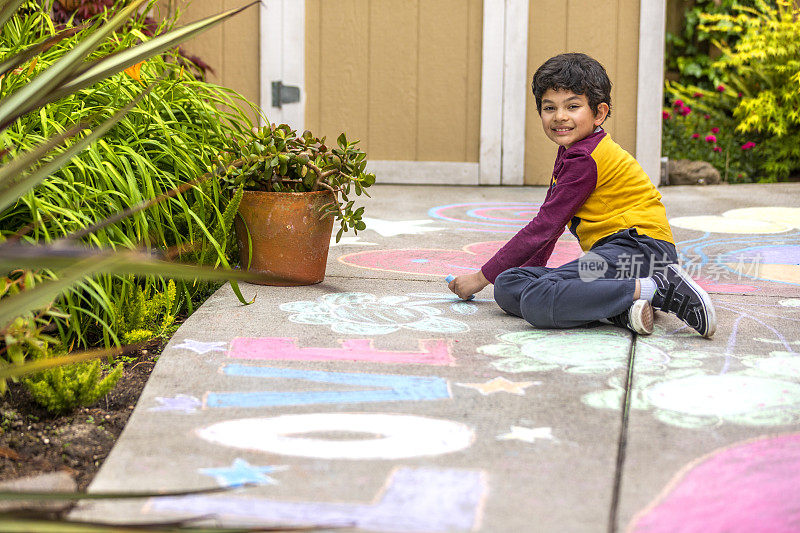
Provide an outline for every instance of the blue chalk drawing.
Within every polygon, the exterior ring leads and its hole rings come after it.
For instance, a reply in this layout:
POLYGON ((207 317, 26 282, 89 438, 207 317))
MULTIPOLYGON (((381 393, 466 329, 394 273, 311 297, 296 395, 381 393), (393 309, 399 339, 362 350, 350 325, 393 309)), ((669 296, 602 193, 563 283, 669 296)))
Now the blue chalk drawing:
POLYGON ((202 468, 197 470, 200 474, 214 477, 219 484, 226 487, 235 487, 247 484, 269 485, 279 483, 267 475, 278 471, 282 471, 288 468, 284 466, 255 466, 251 465, 245 460, 237 458, 230 467, 210 468, 202 468))
POLYGON ((282 304, 279 309, 292 313, 288 319, 296 323, 322 325, 329 325, 334 332, 345 334, 362 335, 379 335, 392 333, 404 329, 440 333, 458 333, 468 331, 469 327, 465 323, 442 316, 442 310, 426 304, 435 303, 427 300, 415 301, 406 296, 391 296, 379 297, 365 293, 334 293, 325 295, 314 301, 301 301, 282 304))
POLYGON ((182 394, 179 394, 174 397, 156 397, 155 399, 160 405, 153 407, 151 407, 147 410, 156 412, 165 411, 182 411, 186 413, 192 413, 201 408, 202 402, 194 396, 182 394))
POLYGON ((285 502, 253 497, 209 496, 163 497, 151 499, 147 507, 151 512, 170 513, 182 515, 214 515, 223 523, 230 521, 238 525, 245 524, 259 526, 269 523, 287 525, 314 525, 320 527, 349 527, 373 531, 412 532, 439 532, 472 531, 479 526, 479 519, 486 495, 486 489, 483 472, 477 471, 449 469, 401 468, 392 473, 385 491, 368 504, 347 503, 285 502))
POLYGON ((208 393, 206 397, 206 406, 211 407, 254 407, 384 402, 391 401, 422 401, 451 398, 447 380, 437 377, 419 377, 415 376, 328 372, 245 365, 230 365, 223 368, 223 372, 230 376, 276 379, 292 379, 322 383, 363 387, 369 390, 340 390, 293 392, 266 391, 248 392, 208 393))

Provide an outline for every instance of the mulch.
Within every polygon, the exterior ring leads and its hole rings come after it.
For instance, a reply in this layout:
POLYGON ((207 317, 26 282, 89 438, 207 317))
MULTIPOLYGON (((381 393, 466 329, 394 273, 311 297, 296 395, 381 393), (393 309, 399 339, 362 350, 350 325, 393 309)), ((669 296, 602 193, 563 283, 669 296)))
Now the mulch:
POLYGON ((128 354, 129 359, 124 361, 124 373, 113 390, 94 405, 60 415, 53 415, 34 402, 27 390, 19 383, 9 383, 9 390, 0 399, 0 481, 50 472, 65 471, 71 475, 77 483, 79 490, 84 491, 94 477, 122 431, 134 407, 165 344, 166 340, 155 340, 137 352, 128 354))

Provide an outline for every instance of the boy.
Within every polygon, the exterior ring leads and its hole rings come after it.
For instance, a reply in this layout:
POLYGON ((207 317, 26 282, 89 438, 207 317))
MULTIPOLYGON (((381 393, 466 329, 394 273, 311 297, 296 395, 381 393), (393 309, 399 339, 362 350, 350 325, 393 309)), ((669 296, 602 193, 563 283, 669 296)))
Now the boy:
POLYGON ((640 334, 650 334, 653 330, 653 307, 676 315, 704 337, 712 337, 716 328, 715 310, 709 296, 680 268, 672 234, 660 195, 635 159, 613 142, 601 126, 611 111, 611 83, 602 65, 585 54, 569 53, 551 58, 538 69, 533 78, 532 89, 545 134, 559 146, 552 179, 544 202, 535 218, 521 230, 476 273, 457 277, 448 285, 460 298, 467 298, 493 282, 495 302, 507 313, 524 318, 535 327, 546 328, 574 327, 605 319, 640 334), (586 254, 581 258, 556 268, 544 267, 566 225, 577 238, 586 254))

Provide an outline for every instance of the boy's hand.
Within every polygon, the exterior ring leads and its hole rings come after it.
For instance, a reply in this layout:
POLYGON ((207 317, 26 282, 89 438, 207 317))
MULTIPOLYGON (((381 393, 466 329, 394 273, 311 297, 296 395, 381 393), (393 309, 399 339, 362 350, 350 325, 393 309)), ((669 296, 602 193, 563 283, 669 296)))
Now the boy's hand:
POLYGON ((449 283, 448 287, 450 290, 461 298, 465 300, 489 285, 489 281, 485 277, 479 269, 476 273, 459 276, 449 283))

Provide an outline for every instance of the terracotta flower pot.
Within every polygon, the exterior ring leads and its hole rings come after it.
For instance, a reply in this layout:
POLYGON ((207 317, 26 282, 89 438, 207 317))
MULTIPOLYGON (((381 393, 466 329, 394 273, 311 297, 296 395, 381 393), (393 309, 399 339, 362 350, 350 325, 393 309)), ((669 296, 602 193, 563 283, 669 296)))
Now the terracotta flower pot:
POLYGON ((58 0, 59 4, 67 11, 72 11, 81 5, 81 0, 58 0))
POLYGON ((323 281, 334 220, 333 215, 322 219, 320 212, 322 206, 333 201, 333 195, 328 191, 286 193, 245 191, 235 221, 235 228, 239 245, 242 267, 249 265, 250 270, 278 276, 284 280, 279 282, 266 281, 261 284, 270 285, 288 286, 316 284, 323 281), (252 261, 248 256, 248 228, 252 251, 252 261))

